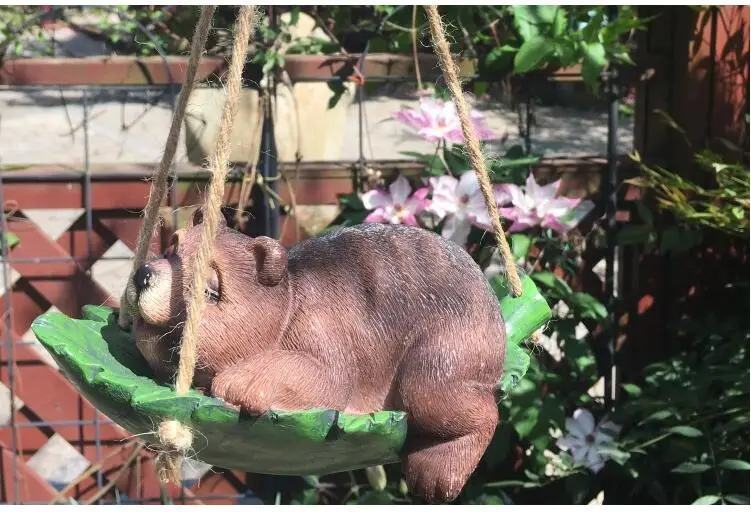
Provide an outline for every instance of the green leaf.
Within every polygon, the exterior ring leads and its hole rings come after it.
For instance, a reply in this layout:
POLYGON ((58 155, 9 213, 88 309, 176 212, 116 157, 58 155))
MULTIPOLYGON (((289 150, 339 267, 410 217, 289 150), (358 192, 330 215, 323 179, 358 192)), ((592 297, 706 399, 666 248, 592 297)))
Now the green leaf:
POLYGON ((602 27, 603 23, 604 16, 603 12, 600 10, 595 12, 594 16, 593 16, 582 30, 582 36, 585 42, 593 42, 598 40, 599 36, 599 32, 602 27))
POLYGON ((529 355, 519 346, 550 319, 551 311, 546 301, 539 292, 533 281, 527 276, 522 277, 522 295, 516 298, 511 295, 505 278, 501 276, 495 276, 490 280, 490 284, 495 294, 498 298, 507 333, 506 348, 506 360, 504 364, 504 375, 499 387, 507 393, 519 382, 526 372, 530 361, 529 355))
POLYGON ((624 383, 620 385, 628 394, 634 397, 639 397, 642 393, 642 391, 640 387, 634 384, 630 383, 624 383))
POLYGON ((298 7, 293 7, 290 12, 290 18, 289 25, 293 26, 297 25, 298 22, 300 17, 300 8, 298 7))
POLYGON ((598 452, 611 458, 613 461, 622 466, 628 461, 631 456, 629 453, 623 451, 613 447, 600 446, 598 449, 598 452))
POLYGON ((692 503, 692 505, 711 505, 720 501, 720 497, 716 495, 706 495, 699 498, 692 503))
POLYGON ((514 17, 514 24, 523 40, 527 41, 540 35, 555 37, 562 35, 566 28, 567 16, 566 9, 560 6, 552 5, 516 5, 511 7, 514 17))
MULTIPOLYGON (((508 45, 503 45, 501 46, 496 46, 491 49, 486 56, 484 62, 485 66, 489 72, 498 71, 503 72, 505 67, 511 63, 512 55, 518 51, 518 48, 508 45)), ((474 93, 478 96, 481 94, 474 93)))
POLYGON ((693 438, 700 437, 703 435, 701 431, 693 427, 687 426, 677 426, 669 428, 668 431, 669 432, 686 437, 693 438))
POLYGON ((564 298, 572 295, 573 291, 565 281, 552 272, 546 271, 539 272, 536 272, 530 275, 533 280, 552 292, 558 298, 564 298))
POLYGON ((331 81, 327 83, 328 87, 332 92, 332 96, 330 97, 327 105, 328 109, 333 109, 338 103, 346 90, 342 81, 331 81))
POLYGON ((661 410, 653 413, 639 423, 640 425, 647 423, 651 421, 660 421, 674 416, 674 412, 667 410, 661 410))
POLYGON ((618 231, 617 238, 617 243, 624 246, 633 245, 644 244, 648 242, 652 233, 652 229, 647 225, 627 225, 618 231))
POLYGON ((365 208, 360 197, 357 193, 352 193, 350 194, 342 194, 338 196, 338 200, 340 208, 344 208, 356 210, 365 210, 365 208))
POLYGON ((751 470, 751 465, 746 461, 735 459, 727 459, 729 460, 724 460, 717 465, 722 469, 736 471, 747 471, 751 470))
POLYGON ((513 255, 516 261, 526 258, 532 243, 532 240, 530 236, 519 233, 515 233, 511 235, 511 243, 513 255))
POLYGON ((589 294, 582 292, 576 292, 570 297, 569 301, 570 305, 574 306, 578 315, 584 318, 599 319, 607 318, 608 312, 605 306, 595 298, 589 294))
POLYGON ((599 90, 600 81, 600 75, 608 61, 607 60, 605 48, 599 41, 594 43, 585 43, 585 54, 582 63, 581 71, 584 82, 595 92, 599 90))
POLYGON ((479 81, 474 84, 473 91, 474 95, 479 98, 480 97, 487 92, 488 88, 488 82, 483 81, 479 81))
POLYGON ((5 235, 5 239, 8 249, 11 249, 15 247, 20 241, 20 240, 17 235, 11 232, 7 232, 5 235))
POLYGON ((435 176, 440 176, 446 173, 446 168, 439 155, 434 152, 429 154, 411 151, 402 151, 400 154, 414 158, 426 164, 426 170, 428 175, 435 176))
POLYGON ((372 505, 393 505, 393 498, 388 492, 384 491, 370 491, 365 493, 357 500, 357 504, 372 505))
POLYGON ((744 505, 749 504, 749 496, 746 496, 735 494, 724 495, 724 500, 731 504, 744 505))
POLYGON ((685 462, 680 464, 670 471, 674 473, 687 474, 696 474, 704 472, 710 469, 712 467, 708 464, 700 463, 685 462))
POLYGON ((662 232, 660 242, 660 253, 665 254, 671 253, 676 254, 684 253, 701 243, 703 237, 701 231, 695 229, 689 230, 682 229, 676 226, 669 226, 662 232))
POLYGON ((515 387, 516 385, 527 372, 530 362, 530 356, 523 348, 518 345, 514 345, 507 343, 506 353, 506 357, 503 369, 504 373, 502 379, 501 388, 507 392, 515 387))
POLYGON ((449 148, 444 148, 443 156, 447 166, 448 166, 450 171, 454 174, 471 169, 471 167, 464 153, 456 145, 449 148))
POLYGON ((642 200, 635 201, 638 215, 641 220, 649 227, 653 227, 654 223, 653 214, 645 204, 642 200))
POLYGON ((517 53, 514 58, 514 74, 522 74, 537 69, 550 57, 554 54, 555 48, 552 42, 545 38, 537 36, 524 42, 517 53))

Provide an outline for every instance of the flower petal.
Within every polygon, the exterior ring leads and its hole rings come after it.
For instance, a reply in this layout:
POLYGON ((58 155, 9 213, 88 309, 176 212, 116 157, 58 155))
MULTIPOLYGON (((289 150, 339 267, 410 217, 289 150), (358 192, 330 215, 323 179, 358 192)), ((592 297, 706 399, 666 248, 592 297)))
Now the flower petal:
POLYGON ((429 188, 421 188, 416 191, 405 203, 405 208, 414 214, 418 214, 431 205, 431 201, 425 198, 429 191, 429 188))
POLYGON ((544 186, 540 186, 536 181, 531 171, 527 178, 526 189, 527 195, 531 196, 536 204, 542 203, 546 201, 554 199, 556 196, 558 188, 561 182, 561 180, 554 182, 544 186))
POLYGON ((360 198, 365 208, 369 210, 388 206, 392 204, 392 198, 390 194, 381 189, 374 189, 361 194, 360 198))
POLYGON ((579 464, 586 463, 588 458, 588 454, 592 451, 589 446, 585 444, 580 446, 572 447, 570 452, 575 464, 579 464))
POLYGON ((509 220, 515 220, 520 217, 524 216, 524 212, 519 209, 515 207, 504 207, 499 209, 500 214, 504 219, 509 220))
POLYGON ((594 432, 595 443, 599 445, 605 445, 610 444, 614 442, 614 437, 608 432, 598 430, 594 432))
POLYGON ((455 177, 448 175, 441 175, 443 176, 429 178, 429 182, 432 189, 434 199, 437 194, 449 197, 455 197, 457 186, 459 182, 455 177))
POLYGON ((609 420, 604 420, 606 421, 601 422, 597 429, 605 430, 616 435, 619 433, 622 427, 609 420))
POLYGON ((499 206, 507 204, 511 201, 510 195, 505 185, 494 185, 493 189, 497 203, 499 206))
POLYGON ((400 219, 400 222, 394 222, 397 223, 401 223, 407 225, 414 226, 418 226, 419 224, 416 217, 412 212, 408 212, 403 214, 400 219))
POLYGON ((364 219, 364 223, 383 223, 385 220, 384 213, 384 209, 377 209, 371 213, 364 219))
POLYGON ((521 232, 526 230, 532 228, 538 224, 530 223, 526 222, 516 221, 507 229, 508 234, 509 233, 521 232))
POLYGON ((526 195, 522 189, 518 186, 511 184, 506 184, 504 187, 504 191, 508 194, 510 201, 515 207, 520 208, 526 210, 530 210, 533 205, 528 199, 526 195))
POLYGON ((429 126, 421 128, 417 133, 427 141, 432 142, 437 141, 441 139, 448 139, 447 135, 448 131, 444 128, 439 126, 429 126))
POLYGON ((562 222, 569 226, 569 228, 574 228, 594 209, 595 205, 591 200, 583 200, 576 207, 571 210, 563 217, 562 222))
POLYGON ((552 215, 546 215, 541 222, 541 226, 544 227, 549 228, 558 233, 565 234, 572 227, 559 221, 559 219, 552 215))
MULTIPOLYGON (((585 437, 593 433, 595 428, 595 421, 593 416, 591 412, 586 409, 579 408, 574 411, 573 415, 573 419, 579 426, 585 437)), ((568 421, 566 424, 568 429, 568 421)))
POLYGON ((444 175, 443 176, 430 178, 430 185, 433 191, 431 203, 427 210, 433 213, 441 219, 450 214, 456 213, 458 206, 456 191, 459 181, 452 176, 444 175))
POLYGON ((404 205, 411 192, 411 186, 408 180, 404 176, 400 174, 396 180, 389 186, 389 191, 393 200, 393 204, 398 205, 404 205))
POLYGON ((471 231, 472 225, 468 218, 455 215, 451 215, 446 220, 443 226, 441 235, 446 238, 458 244, 463 247, 466 245, 467 239, 471 231))
POLYGON ((605 463, 605 459, 602 454, 601 454, 594 449, 590 449, 587 454, 586 459, 587 468, 595 474, 599 473, 603 468, 605 463))
POLYGON ((572 436, 563 436, 556 441, 556 446, 562 450, 566 451, 570 451, 571 449, 584 447, 585 443, 582 439, 572 436))
POLYGON ((456 196, 459 197, 465 196, 472 197, 477 194, 481 194, 478 180, 474 170, 467 170, 461 174, 456 191, 456 196))
POLYGON ((412 193, 412 198, 414 198, 418 200, 425 200, 427 196, 430 191, 429 187, 422 187, 420 188, 415 190, 413 194, 412 193))

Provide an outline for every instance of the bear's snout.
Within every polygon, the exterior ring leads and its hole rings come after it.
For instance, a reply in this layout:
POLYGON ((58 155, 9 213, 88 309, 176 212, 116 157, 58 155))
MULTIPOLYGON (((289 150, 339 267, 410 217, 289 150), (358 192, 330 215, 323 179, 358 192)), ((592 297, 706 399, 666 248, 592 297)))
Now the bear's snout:
POLYGON ((133 278, 134 284, 137 294, 141 294, 143 290, 149 287, 151 283, 154 274, 152 269, 148 264, 144 264, 136 271, 133 278))
POLYGON ((141 266, 133 275, 133 286, 136 292, 138 309, 141 317, 146 323, 156 326, 165 326, 169 324, 175 311, 179 308, 179 304, 174 303, 176 297, 181 295, 172 288, 176 286, 181 291, 182 287, 179 281, 172 283, 175 276, 169 261, 165 259, 158 259, 141 266))

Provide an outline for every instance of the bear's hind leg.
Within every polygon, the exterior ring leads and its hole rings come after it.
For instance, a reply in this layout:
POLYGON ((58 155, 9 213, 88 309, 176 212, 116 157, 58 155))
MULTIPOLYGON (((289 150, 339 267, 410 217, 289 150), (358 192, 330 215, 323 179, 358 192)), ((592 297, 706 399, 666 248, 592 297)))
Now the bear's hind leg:
POLYGON ((448 392, 444 389, 436 389, 430 394, 420 393, 419 401, 408 401, 408 414, 410 418, 409 438, 402 461, 406 480, 411 493, 430 502, 446 502, 455 500, 476 468, 494 434, 498 421, 498 410, 492 390, 484 393, 466 389, 462 392, 448 392))

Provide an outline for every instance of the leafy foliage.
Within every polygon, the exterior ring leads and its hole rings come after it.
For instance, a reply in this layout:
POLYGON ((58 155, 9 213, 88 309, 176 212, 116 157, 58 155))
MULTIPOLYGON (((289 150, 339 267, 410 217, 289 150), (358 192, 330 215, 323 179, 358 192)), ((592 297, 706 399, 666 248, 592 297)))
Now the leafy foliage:
POLYGON ((749 235, 749 171, 747 166, 727 162, 719 155, 709 150, 703 150, 695 154, 695 161, 701 169, 711 174, 715 186, 711 188, 704 187, 673 172, 658 166, 651 166, 643 162, 637 152, 631 157, 641 167, 642 176, 626 181, 633 185, 651 190, 655 195, 660 208, 675 215, 680 226, 702 226, 736 235, 749 235))

